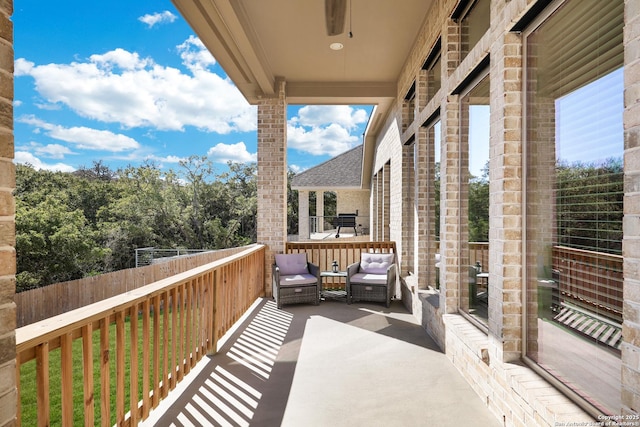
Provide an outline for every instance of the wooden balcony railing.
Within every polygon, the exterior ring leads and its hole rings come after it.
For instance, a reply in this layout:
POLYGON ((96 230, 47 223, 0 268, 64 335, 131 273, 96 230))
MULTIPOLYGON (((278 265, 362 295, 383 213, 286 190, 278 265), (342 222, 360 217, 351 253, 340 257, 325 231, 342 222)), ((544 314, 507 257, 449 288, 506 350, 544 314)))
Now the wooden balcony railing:
POLYGON ((18 402, 18 425, 100 425, 104 426, 123 425, 135 426, 149 414, 203 356, 216 351, 217 341, 245 312, 257 298, 264 294, 265 246, 254 245, 240 253, 156 282, 126 293, 20 328, 16 330, 18 402))
POLYGON ((558 272, 558 287, 560 300, 570 302, 588 310, 607 317, 621 324, 623 307, 623 256, 582 250, 559 246, 555 246, 552 253, 552 268, 558 272))

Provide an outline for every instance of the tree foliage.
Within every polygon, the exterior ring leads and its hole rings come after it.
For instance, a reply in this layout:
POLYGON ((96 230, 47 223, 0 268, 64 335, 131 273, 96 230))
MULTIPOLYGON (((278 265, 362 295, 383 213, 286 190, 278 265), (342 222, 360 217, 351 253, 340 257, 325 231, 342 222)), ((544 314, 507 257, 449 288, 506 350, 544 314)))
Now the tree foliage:
POLYGON ((257 206, 256 164, 229 163, 227 172, 215 175, 212 163, 205 157, 194 156, 180 163, 178 170, 162 171, 158 165, 149 162, 137 167, 131 166, 115 171, 100 162, 72 173, 37 170, 27 165, 16 165, 16 214, 17 291, 131 267, 135 265, 135 249, 145 247, 203 249, 216 249, 249 244, 257 240, 256 216, 257 206))

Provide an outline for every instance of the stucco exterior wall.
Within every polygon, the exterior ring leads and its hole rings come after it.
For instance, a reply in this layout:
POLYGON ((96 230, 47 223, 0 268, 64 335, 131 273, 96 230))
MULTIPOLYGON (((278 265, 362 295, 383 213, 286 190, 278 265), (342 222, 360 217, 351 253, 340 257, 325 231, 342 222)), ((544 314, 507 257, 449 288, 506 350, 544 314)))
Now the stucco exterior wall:
POLYGON ((359 229, 365 228, 368 231, 370 227, 369 218, 370 214, 369 207, 370 207, 369 202, 370 192, 367 190, 344 190, 340 189, 336 191, 337 197, 337 213, 357 213, 358 217, 357 222, 359 229))

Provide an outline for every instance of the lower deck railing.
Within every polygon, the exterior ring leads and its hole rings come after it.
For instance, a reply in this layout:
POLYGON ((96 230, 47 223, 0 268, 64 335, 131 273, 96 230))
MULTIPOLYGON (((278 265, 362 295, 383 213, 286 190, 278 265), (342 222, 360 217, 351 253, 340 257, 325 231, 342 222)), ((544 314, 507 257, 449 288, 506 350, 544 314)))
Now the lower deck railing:
POLYGON ((240 253, 82 308, 23 327, 16 330, 18 402, 18 425, 103 425, 136 425, 147 416, 203 356, 215 352, 218 339, 240 318, 256 299, 264 294, 265 246, 254 245, 240 253))

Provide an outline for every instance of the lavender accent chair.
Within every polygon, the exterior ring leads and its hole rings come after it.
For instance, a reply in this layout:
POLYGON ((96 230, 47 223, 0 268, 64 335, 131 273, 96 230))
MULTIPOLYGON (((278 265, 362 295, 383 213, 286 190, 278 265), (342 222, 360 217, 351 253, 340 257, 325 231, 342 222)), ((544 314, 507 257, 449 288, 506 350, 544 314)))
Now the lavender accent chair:
POLYGON ((320 270, 318 266, 307 261, 307 257, 306 253, 297 253, 295 254, 276 254, 274 263, 272 269, 272 292, 278 309, 282 308, 282 304, 307 303, 312 303, 318 306, 320 299, 321 284, 320 277, 320 270))
POLYGON ((362 253, 360 262, 352 263, 347 269, 346 287, 347 295, 347 303, 350 304, 355 301, 365 301, 384 302, 388 309, 392 298, 395 294, 396 282, 396 267, 393 253, 362 253))

